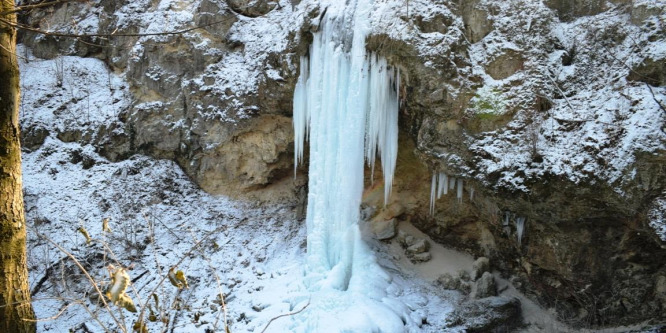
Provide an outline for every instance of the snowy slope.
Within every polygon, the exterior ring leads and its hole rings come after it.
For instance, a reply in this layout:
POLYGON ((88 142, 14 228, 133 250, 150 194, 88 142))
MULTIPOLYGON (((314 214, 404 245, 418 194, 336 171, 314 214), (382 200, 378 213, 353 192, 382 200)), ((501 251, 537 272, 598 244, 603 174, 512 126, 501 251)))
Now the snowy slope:
MULTIPOLYGON (((32 58, 21 63, 24 97, 21 111, 24 127, 39 125, 51 132, 38 149, 24 152, 23 162, 26 211, 29 228, 29 265, 35 312, 40 320, 39 331, 99 332, 119 327, 117 320, 130 330, 138 316, 112 305, 110 313, 101 305, 92 284, 68 257, 68 253, 78 260, 102 289, 109 283, 108 265, 130 267, 129 274, 133 282, 129 294, 139 309, 146 308, 144 317, 150 332, 168 328, 178 332, 210 330, 222 331, 225 321, 233 331, 261 331, 273 317, 302 309, 313 297, 304 286, 305 238, 304 224, 296 219, 292 204, 264 206, 209 195, 194 186, 174 162, 138 156, 119 162, 111 162, 98 155, 94 146, 62 141, 54 134, 63 131, 91 133, 115 120, 116 110, 130 103, 123 77, 109 72, 100 60, 71 57, 43 60, 32 58), (167 271, 174 266, 184 271, 189 281, 190 289, 179 290, 164 280, 167 271), (52 72, 63 63, 63 84, 53 78, 52 72), (223 293, 227 304, 226 318, 218 297, 223 293), (93 240, 89 245, 78 227, 83 227, 93 240), (102 231, 104 218, 109 218, 110 233, 102 231), (151 313, 155 314, 157 322, 146 321, 151 313), (65 98, 60 96, 78 96, 83 98, 65 98)), ((410 316, 417 323, 429 322, 419 330, 437 332, 443 327, 459 296, 453 292, 444 293, 435 286, 393 263, 395 259, 405 260, 399 254, 389 255, 385 244, 367 239, 372 248, 380 253, 380 264, 392 272, 392 298, 410 307, 410 316)), ((349 306, 336 317, 313 307, 302 312, 302 316, 318 315, 321 320, 334 320, 340 316, 364 319, 356 313, 356 300, 348 299, 349 306)), ((289 331, 296 321, 305 320, 296 316, 272 322, 270 331, 289 331)), ((324 304, 349 296, 326 294, 324 304)))

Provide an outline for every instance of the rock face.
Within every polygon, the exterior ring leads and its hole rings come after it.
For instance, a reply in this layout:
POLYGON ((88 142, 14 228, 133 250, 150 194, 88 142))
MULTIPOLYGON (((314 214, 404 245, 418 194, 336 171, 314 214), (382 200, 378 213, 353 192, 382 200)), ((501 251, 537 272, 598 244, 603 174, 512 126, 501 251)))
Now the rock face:
MULTIPOLYGON (((664 206, 652 204, 666 196, 666 145, 664 101, 665 11, 662 2, 612 0, 411 1, 407 10, 402 1, 391 0, 372 13, 373 32, 365 42, 368 49, 387 58, 401 73, 400 146, 392 201, 383 220, 401 216, 437 241, 491 259, 494 269, 517 276, 524 291, 579 326, 602 326, 666 320, 664 288, 666 244, 654 231, 664 223, 649 217, 663 215, 664 206), (463 181, 460 199, 454 191, 436 201, 435 213, 428 213, 431 174, 440 172, 463 181)), ((80 81, 84 77, 68 55, 101 59, 108 69, 110 104, 117 106, 108 121, 82 120, 79 113, 72 116, 75 124, 60 126, 56 133, 45 132, 42 120, 26 121, 22 130, 26 149, 37 149, 49 138, 91 144, 99 154, 113 161, 141 154, 175 160, 200 187, 213 193, 290 203, 303 209, 305 175, 300 167, 293 182, 291 103, 300 57, 307 55, 307 46, 324 10, 317 1, 207 0, 175 4, 164 1, 100 1, 96 7, 73 1, 20 17, 24 25, 67 32, 116 33, 116 37, 68 39, 24 33, 20 40, 34 56, 66 60, 53 73, 73 72, 80 81), (200 27, 181 34, 137 36, 131 34, 187 29, 200 27)), ((58 100, 53 113, 66 113, 85 104, 85 97, 56 93, 34 103, 58 100)), ((415 258, 427 257, 427 246, 411 236, 399 237, 415 258)), ((372 194, 381 184, 368 191, 373 206, 382 207, 372 194)), ((481 280, 488 269, 479 269, 473 279, 481 280)), ((505 318, 515 318, 515 310, 507 311, 505 318)))
MULTIPOLYGON (((282 8, 274 1, 232 1, 205 0, 191 4, 174 6, 155 6, 149 1, 128 2, 101 1, 97 7, 75 2, 54 6, 52 11, 35 11, 21 19, 24 23, 38 28, 77 33, 113 33, 121 36, 105 38, 60 39, 29 33, 22 35, 22 41, 36 57, 49 58, 73 55, 102 59, 112 72, 123 72, 128 82, 132 102, 120 111, 111 128, 106 124, 87 124, 78 130, 68 129, 54 135, 67 140, 94 144, 102 155, 112 160, 122 159, 138 153, 175 160, 196 183, 210 193, 270 200, 294 199, 303 179, 293 182, 287 181, 293 170, 291 102, 296 75, 293 50, 299 47, 300 40, 289 36, 282 24, 295 18, 290 8, 282 8), (128 34, 185 30, 193 25, 200 27, 189 32, 150 36, 122 36, 128 34), (260 29, 273 29, 271 36, 260 29), (83 22, 73 28, 71 21, 83 22), (249 17, 262 23, 251 22, 249 17)), ((45 135, 36 124, 24 127, 25 141, 29 147, 36 147, 45 135)))
POLYGON ((508 332, 522 324, 520 301, 516 298, 494 297, 490 297, 485 299, 469 302, 461 305, 456 311, 451 321, 451 326, 455 326, 464 320, 462 318, 475 318, 471 321, 467 322, 465 326, 466 332, 508 332))

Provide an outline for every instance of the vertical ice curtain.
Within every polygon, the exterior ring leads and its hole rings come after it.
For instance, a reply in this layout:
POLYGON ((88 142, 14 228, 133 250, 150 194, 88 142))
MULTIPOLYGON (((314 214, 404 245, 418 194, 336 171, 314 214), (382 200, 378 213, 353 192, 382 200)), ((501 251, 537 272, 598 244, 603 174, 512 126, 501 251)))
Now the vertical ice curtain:
POLYGON ((389 65, 385 59, 366 51, 365 40, 370 31, 370 3, 361 0, 357 2, 353 11, 345 10, 352 5, 330 3, 320 24, 319 31, 314 34, 308 57, 302 57, 300 61, 301 73, 296 86, 294 100, 295 163, 303 162, 305 141, 309 141, 309 182, 308 205, 306 221, 308 230, 307 243, 308 267, 314 283, 344 290, 354 283, 354 276, 366 269, 371 256, 361 243, 358 224, 364 177, 364 160, 374 170, 376 155, 380 156, 385 188, 384 198, 386 203, 390 196, 397 155, 399 72, 389 65))

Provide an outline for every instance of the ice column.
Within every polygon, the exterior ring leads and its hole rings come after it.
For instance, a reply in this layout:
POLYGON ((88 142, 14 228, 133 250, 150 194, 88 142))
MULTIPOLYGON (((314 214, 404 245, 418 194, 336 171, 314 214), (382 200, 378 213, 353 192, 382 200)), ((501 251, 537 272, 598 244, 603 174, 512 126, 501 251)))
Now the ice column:
POLYGON ((382 58, 366 52, 365 40, 370 28, 370 3, 359 0, 345 6, 344 2, 331 2, 309 49, 309 59, 301 58, 301 72, 294 95, 295 163, 302 162, 305 139, 309 140, 309 190, 306 222, 307 226, 308 277, 314 289, 330 287, 340 290, 345 290, 371 268, 374 258, 361 241, 358 225, 364 175, 364 159, 374 168, 376 155, 380 156, 384 178, 386 202, 390 194, 397 155, 399 74, 382 58), (348 11, 351 6, 356 11, 348 11))
POLYGON ((516 221, 516 230, 517 238, 519 245, 521 245, 522 239, 524 232, 525 223, 526 219, 525 217, 516 217, 515 223, 516 221))

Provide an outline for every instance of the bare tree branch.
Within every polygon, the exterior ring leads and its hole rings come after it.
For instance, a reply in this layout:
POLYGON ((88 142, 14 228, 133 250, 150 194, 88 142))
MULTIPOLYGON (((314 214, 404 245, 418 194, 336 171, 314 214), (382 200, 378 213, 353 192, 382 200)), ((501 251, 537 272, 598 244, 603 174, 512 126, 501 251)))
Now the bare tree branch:
POLYGON ((20 6, 16 6, 14 10, 10 10, 2 12, 0 12, 0 16, 4 16, 12 14, 30 10, 38 8, 53 6, 64 3, 75 2, 87 2, 87 0, 57 0, 53 1, 34 4, 20 6))
POLYGON ((211 26, 226 22, 226 20, 222 20, 203 25, 193 27, 181 30, 167 31, 155 33, 104 33, 82 34, 64 33, 47 31, 25 25, 18 23, 13 23, 3 18, 0 18, 0 23, 21 30, 29 31, 48 36, 73 38, 92 37, 101 37, 105 38, 120 37, 134 37, 153 36, 176 35, 184 34, 191 31, 205 28, 211 26))

